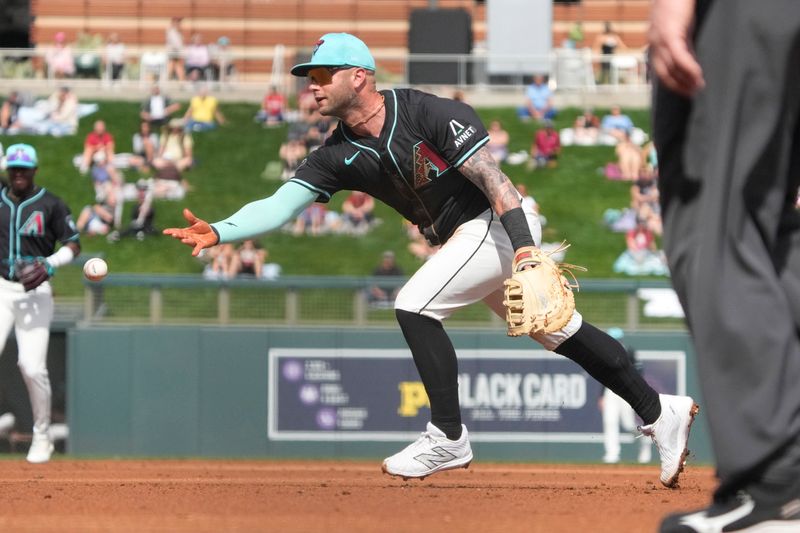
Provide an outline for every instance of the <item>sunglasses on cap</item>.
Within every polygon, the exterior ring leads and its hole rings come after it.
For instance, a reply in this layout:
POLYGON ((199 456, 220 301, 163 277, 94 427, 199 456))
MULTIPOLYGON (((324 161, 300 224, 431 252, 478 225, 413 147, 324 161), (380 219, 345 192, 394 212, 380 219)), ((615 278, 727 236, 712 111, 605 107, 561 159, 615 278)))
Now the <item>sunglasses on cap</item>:
POLYGON ((339 71, 348 70, 358 67, 346 66, 339 66, 337 67, 323 67, 332 75, 339 71))
POLYGON ((313 83, 317 83, 321 85, 326 85, 331 82, 333 77, 336 72, 353 69, 359 67, 345 66, 337 66, 333 67, 321 66, 309 70, 308 76, 313 83))
MULTIPOLYGON (((8 167, 15 166, 14 163, 25 163, 35 165, 35 161, 33 159, 28 153, 23 150, 17 150, 7 155, 6 159, 6 163, 8 167)), ((28 167, 28 165, 23 166, 28 167)))

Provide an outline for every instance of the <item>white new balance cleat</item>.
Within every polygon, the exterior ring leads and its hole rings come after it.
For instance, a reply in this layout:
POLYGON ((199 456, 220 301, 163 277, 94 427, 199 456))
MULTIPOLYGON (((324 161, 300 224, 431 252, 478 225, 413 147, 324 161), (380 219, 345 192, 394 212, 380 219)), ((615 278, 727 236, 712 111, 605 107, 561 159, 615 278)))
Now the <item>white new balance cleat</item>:
POLYGON ((426 429, 415 442, 411 444, 401 451, 384 460, 382 467, 383 472, 392 476, 398 476, 404 479, 415 478, 423 479, 427 476, 441 471, 459 468, 467 468, 473 459, 473 455, 469 441, 466 427, 462 425, 462 435, 457 441, 449 440, 444 433, 428 421, 426 429))
POLYGON ((36 464, 48 462, 54 450, 54 446, 51 440, 47 434, 34 434, 27 456, 27 461, 36 464))
POLYGON ((661 414, 654 423, 639 428, 642 434, 651 437, 659 453, 661 464, 661 471, 660 480, 667 488, 676 486, 680 474, 683 470, 689 452, 688 447, 688 441, 691 426, 695 417, 699 411, 699 407, 691 397, 660 394, 661 414))

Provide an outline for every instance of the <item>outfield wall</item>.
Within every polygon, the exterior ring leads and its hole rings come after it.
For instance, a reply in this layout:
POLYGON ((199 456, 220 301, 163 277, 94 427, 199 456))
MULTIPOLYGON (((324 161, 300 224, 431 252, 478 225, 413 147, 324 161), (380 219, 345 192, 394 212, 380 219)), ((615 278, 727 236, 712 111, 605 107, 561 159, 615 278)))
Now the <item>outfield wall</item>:
MULTIPOLYGON (((81 456, 327 457, 334 458, 380 457, 398 450, 422 431, 431 412, 400 330, 347 328, 81 327, 68 331, 67 416, 70 426, 69 453, 81 456)), ((454 330, 450 333, 460 357, 460 391, 463 414, 477 458, 496 461, 599 461, 602 456, 602 420, 596 403, 603 389, 579 367, 525 339, 513 339, 496 330, 454 330)), ((636 333, 626 339, 639 352, 645 377, 663 392, 687 392, 699 398, 693 353, 685 333, 636 333)), ((702 414, 693 428, 691 448, 697 462, 711 462, 707 426, 702 414)), ((623 431, 623 460, 634 460, 639 446, 623 431)))

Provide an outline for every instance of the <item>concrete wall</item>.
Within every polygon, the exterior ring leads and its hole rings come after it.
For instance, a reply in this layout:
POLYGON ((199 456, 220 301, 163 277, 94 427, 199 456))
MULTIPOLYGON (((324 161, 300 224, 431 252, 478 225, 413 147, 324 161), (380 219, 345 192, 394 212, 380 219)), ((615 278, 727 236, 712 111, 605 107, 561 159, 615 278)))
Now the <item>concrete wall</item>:
MULTIPOLYGON (((68 336, 67 405, 70 428, 69 453, 81 456, 332 457, 380 457, 395 452, 412 436, 422 430, 430 412, 422 405, 415 417, 380 425, 398 415, 403 386, 418 380, 399 329, 361 330, 350 328, 308 329, 295 328, 251 329, 180 327, 135 328, 76 328, 68 336), (278 364, 283 361, 304 363, 311 393, 332 374, 334 383, 326 384, 331 405, 338 405, 340 423, 342 412, 369 412, 363 431, 338 430, 301 432, 281 431, 280 425, 304 415, 305 405, 287 406, 299 381, 278 364), (275 405, 280 397, 283 407, 275 405)), ((475 436, 474 449, 479 459, 501 461, 599 461, 603 451, 595 414, 596 384, 590 378, 585 410, 593 427, 580 434, 563 432, 567 441, 537 430, 489 432, 493 424, 465 421, 475 436)), ((524 349, 542 361, 544 372, 580 374, 582 369, 526 340, 507 338, 502 331, 451 331, 463 368, 526 365, 524 349), (509 355, 500 362, 490 360, 497 354, 509 355)), ((685 333, 631 334, 627 340, 642 353, 678 354, 685 363, 685 389, 699 399, 694 360, 685 333)), ((693 428, 691 447, 696 462, 712 461, 706 425, 702 415, 693 428)), ((623 443, 623 460, 634 460, 637 446, 623 443)), ((318 396, 306 403, 320 402, 318 396)))

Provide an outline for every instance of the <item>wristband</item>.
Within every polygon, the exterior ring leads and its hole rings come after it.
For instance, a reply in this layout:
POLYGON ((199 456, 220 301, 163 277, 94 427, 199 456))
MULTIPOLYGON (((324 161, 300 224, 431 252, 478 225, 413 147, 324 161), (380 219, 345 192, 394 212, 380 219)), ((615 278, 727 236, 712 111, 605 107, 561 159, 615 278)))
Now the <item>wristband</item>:
POLYGON ((526 217, 522 208, 518 207, 509 210, 500 216, 500 220, 504 227, 510 239, 514 250, 529 246, 535 246, 526 217))
POLYGON ((220 244, 221 242, 220 234, 218 230, 212 225, 214 224, 211 224, 209 225, 211 229, 216 236, 217 237, 217 241, 216 244, 220 244))
POLYGON ((46 263, 53 268, 58 268, 71 263, 75 256, 73 249, 65 245, 59 248, 56 252, 45 259, 46 263))

